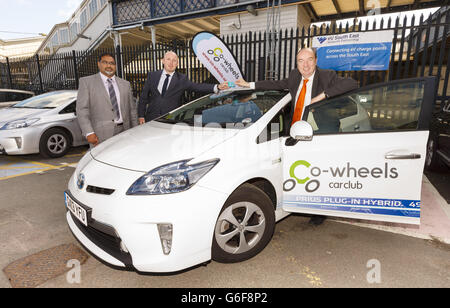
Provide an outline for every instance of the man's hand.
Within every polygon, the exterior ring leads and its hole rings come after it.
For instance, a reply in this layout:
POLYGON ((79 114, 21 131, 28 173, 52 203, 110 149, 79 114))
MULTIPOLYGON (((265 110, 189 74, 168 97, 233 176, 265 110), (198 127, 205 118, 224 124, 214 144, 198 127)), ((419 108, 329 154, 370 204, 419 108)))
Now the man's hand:
POLYGON ((99 141, 98 138, 95 133, 88 135, 86 138, 88 142, 94 146, 96 146, 97 145, 99 141))
POLYGON ((320 101, 321 101, 326 98, 325 94, 323 91, 322 93, 311 99, 311 104, 316 103, 320 101))
POLYGON ((145 118, 139 118, 138 117, 139 125, 145 124, 145 118))
POLYGON ((245 80, 241 78, 242 79, 237 80, 235 83, 237 86, 246 88, 250 88, 250 83, 246 82, 245 80))
POLYGON ((220 84, 219 83, 218 88, 220 90, 224 90, 229 89, 228 82, 224 82, 220 84))

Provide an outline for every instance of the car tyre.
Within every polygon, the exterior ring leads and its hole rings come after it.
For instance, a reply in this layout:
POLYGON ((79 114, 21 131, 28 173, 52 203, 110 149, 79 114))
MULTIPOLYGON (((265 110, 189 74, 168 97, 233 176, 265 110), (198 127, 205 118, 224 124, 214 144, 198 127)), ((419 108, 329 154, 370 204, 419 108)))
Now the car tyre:
POLYGON ((437 138, 433 137, 430 137, 427 143, 426 151, 425 166, 425 170, 430 171, 434 171, 438 170, 441 166, 441 163, 439 158, 436 152, 437 144, 437 138))
POLYGON ((235 190, 225 203, 220 213, 215 226, 212 247, 212 259, 218 262, 225 263, 232 263, 244 261, 253 257, 263 250, 267 246, 273 235, 275 227, 275 218, 274 207, 270 198, 260 189, 250 184, 244 184, 235 190))
POLYGON ((46 131, 41 137, 39 145, 40 154, 47 158, 56 158, 64 156, 68 152, 70 148, 70 138, 67 132, 61 129, 57 128, 53 128, 46 131))

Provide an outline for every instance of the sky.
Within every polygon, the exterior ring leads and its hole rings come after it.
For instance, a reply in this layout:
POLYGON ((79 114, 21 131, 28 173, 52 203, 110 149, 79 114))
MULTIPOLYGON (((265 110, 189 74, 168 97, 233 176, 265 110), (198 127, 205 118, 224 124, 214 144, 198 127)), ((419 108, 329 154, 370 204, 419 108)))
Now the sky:
POLYGON ((82 2, 82 0, 0 0, 0 39, 4 40, 29 37, 39 36, 39 33, 43 33, 48 34, 55 24, 61 23, 68 20, 82 2), (18 32, 27 34, 9 33, 5 32, 18 32))

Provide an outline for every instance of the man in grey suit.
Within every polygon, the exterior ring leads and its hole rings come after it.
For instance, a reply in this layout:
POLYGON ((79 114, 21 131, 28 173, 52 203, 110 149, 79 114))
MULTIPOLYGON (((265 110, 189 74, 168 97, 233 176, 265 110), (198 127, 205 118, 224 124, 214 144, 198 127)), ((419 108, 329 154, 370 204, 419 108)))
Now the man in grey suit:
POLYGON ((149 73, 140 97, 138 108, 139 124, 143 124, 147 121, 150 121, 175 109, 182 105, 182 97, 185 91, 194 91, 206 93, 216 92, 220 90, 228 89, 228 84, 225 82, 219 85, 194 83, 189 80, 187 76, 176 71, 178 64, 178 57, 174 52, 170 51, 165 53, 162 62, 165 69, 149 73))
POLYGON ((111 54, 105 53, 100 56, 98 62, 99 73, 94 75, 88 76, 80 79, 76 106, 77 118, 83 134, 92 147, 121 132, 137 125, 137 110, 132 93, 130 82, 115 76, 116 68, 115 57, 111 54))

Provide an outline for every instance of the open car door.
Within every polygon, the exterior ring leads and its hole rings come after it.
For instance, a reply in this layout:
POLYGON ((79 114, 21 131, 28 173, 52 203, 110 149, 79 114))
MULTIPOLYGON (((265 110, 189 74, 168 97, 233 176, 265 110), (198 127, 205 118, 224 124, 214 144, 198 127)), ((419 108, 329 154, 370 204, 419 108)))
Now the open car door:
POLYGON ((308 122, 313 128, 313 138, 309 141, 287 142, 283 146, 283 210, 293 212, 415 224, 420 224, 420 202, 422 178, 428 135, 428 129, 435 97, 436 81, 434 76, 394 81, 364 87, 343 95, 308 106, 303 115, 303 120, 308 122))

